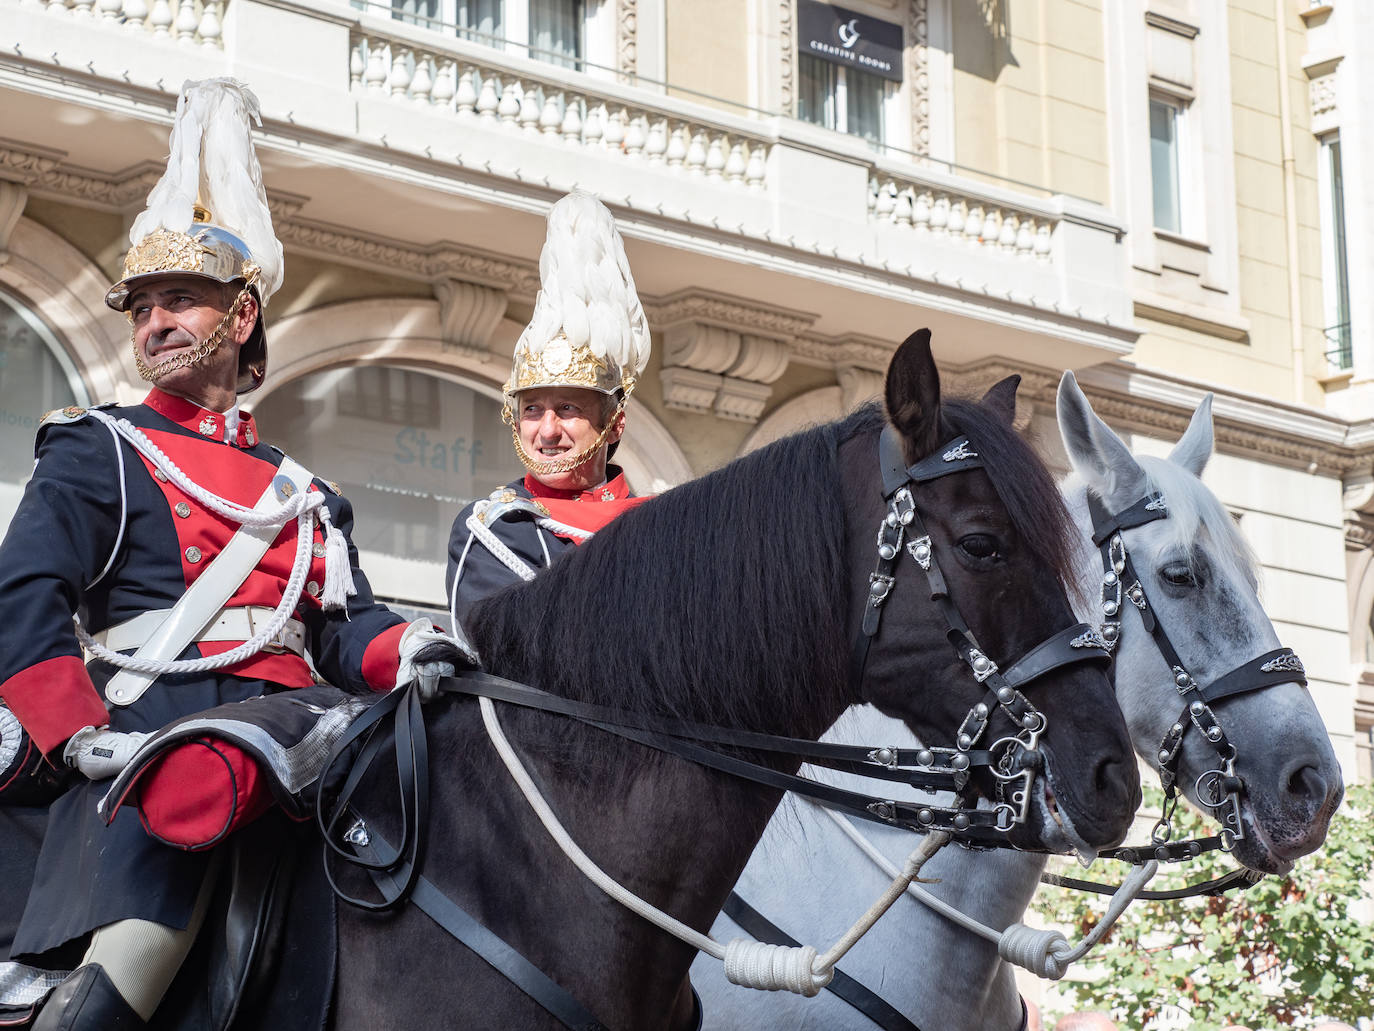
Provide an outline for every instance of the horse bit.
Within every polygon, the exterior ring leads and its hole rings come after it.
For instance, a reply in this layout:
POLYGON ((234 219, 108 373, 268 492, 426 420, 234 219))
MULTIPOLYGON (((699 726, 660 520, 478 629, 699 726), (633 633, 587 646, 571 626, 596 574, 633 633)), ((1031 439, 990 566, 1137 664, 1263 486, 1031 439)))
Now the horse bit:
POLYGON ((1235 774, 1236 746, 1228 739, 1211 705, 1223 699, 1291 681, 1307 685, 1304 666, 1291 648, 1277 648, 1246 662, 1203 687, 1188 670, 1151 607, 1142 580, 1134 568, 1121 532, 1169 517, 1165 497, 1152 492, 1118 514, 1110 515, 1096 498, 1089 496, 1089 509, 1094 529, 1092 541, 1100 549, 1103 565, 1101 608, 1105 618, 1100 632, 1108 650, 1113 650, 1120 639, 1123 599, 1138 609, 1141 619, 1172 671, 1174 685, 1185 703, 1182 713, 1167 731, 1157 751, 1165 800, 1160 819, 1151 832, 1154 849, 1125 849, 1103 854, 1138 862, 1137 853, 1168 862, 1197 855, 1204 850, 1230 851, 1244 836, 1239 803, 1245 782, 1235 774), (1172 842, 1172 816, 1178 801, 1178 773, 1184 737, 1189 726, 1195 726, 1217 753, 1219 765, 1198 776, 1195 786, 1200 802, 1212 810, 1223 825, 1219 836, 1188 842, 1172 842))
MULTIPOLYGON (((1078 662, 1110 662, 1110 654, 1097 629, 1079 622, 1053 635, 1004 671, 981 649, 951 598, 914 495, 918 486, 950 474, 985 467, 967 436, 960 437, 908 468, 896 430, 887 425, 879 438, 879 458, 887 510, 877 534, 878 563, 870 576, 870 587, 860 632, 855 641, 852 667, 856 681, 861 680, 870 645, 879 633, 883 608, 896 583, 897 562, 905 551, 926 575, 932 600, 939 606, 947 626, 946 636, 979 684, 986 685, 987 695, 970 709, 957 731, 955 748, 932 747, 916 749, 909 783, 918 787, 945 787, 931 784, 928 773, 949 777, 957 793, 963 791, 975 765, 988 765, 997 785, 993 811, 968 809, 957 794, 954 806, 916 805, 882 800, 866 807, 878 820, 919 830, 945 830, 963 836, 973 828, 1003 834, 1027 819, 1031 785, 1043 761, 1036 747, 1048 721, 1019 690, 1052 671, 1078 662), (984 735, 993 708, 1005 710, 1020 731, 976 752, 973 747, 984 735)), ((892 769, 902 766, 909 751, 890 747, 871 750, 868 760, 892 769)))

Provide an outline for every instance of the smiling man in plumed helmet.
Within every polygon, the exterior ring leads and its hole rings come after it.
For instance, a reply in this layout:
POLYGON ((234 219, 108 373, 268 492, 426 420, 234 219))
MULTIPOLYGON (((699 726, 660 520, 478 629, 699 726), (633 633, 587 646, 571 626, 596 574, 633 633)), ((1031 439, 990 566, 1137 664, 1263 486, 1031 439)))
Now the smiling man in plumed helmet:
MULTIPOLYGON (((237 398, 261 384, 268 364, 263 310, 283 279, 283 251, 274 234, 252 136, 258 101, 241 83, 220 79, 185 85, 177 106, 168 168, 134 225, 123 277, 107 292, 107 304, 128 314, 135 366, 152 388, 141 405, 70 408, 46 416, 38 432, 36 467, 0 552, 0 697, 23 733, 21 753, 70 770, 70 782, 52 804, 34 879, 0 978, 0 1007, 20 988, 38 1002, 35 1031, 142 1028, 150 1020, 198 931, 218 868, 212 852, 183 850, 188 842, 216 842, 234 826, 255 772, 233 745, 182 749, 146 782, 138 809, 97 811, 108 786, 153 731, 193 713, 301 688, 315 691, 316 674, 356 693, 389 691, 423 673, 432 681, 461 656, 426 620, 410 624, 374 601, 351 544, 352 509, 327 483, 261 440, 253 417, 239 410, 237 398), (43 1001, 54 949, 80 959, 43 1001)), ((0 804, 17 773, 0 768, 0 804)))
POLYGON ((625 429, 625 406, 650 355, 650 335, 621 239, 610 212, 592 195, 576 190, 553 205, 540 261, 541 286, 531 321, 517 342, 503 410, 517 454, 528 474, 461 511, 450 535, 447 585, 454 621, 460 623, 475 602, 514 582, 530 579, 563 551, 585 541, 624 510, 645 499, 632 496, 621 470, 609 461, 625 429))

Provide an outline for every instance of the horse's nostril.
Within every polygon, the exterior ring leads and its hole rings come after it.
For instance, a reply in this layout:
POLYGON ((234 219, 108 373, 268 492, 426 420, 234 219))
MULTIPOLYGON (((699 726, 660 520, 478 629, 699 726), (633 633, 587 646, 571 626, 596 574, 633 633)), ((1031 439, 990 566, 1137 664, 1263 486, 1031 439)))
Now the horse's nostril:
POLYGON ((1285 786, 1290 797, 1310 802, 1320 803, 1325 800, 1328 790, 1328 784, 1316 768, 1310 765, 1302 765, 1291 772, 1285 786))

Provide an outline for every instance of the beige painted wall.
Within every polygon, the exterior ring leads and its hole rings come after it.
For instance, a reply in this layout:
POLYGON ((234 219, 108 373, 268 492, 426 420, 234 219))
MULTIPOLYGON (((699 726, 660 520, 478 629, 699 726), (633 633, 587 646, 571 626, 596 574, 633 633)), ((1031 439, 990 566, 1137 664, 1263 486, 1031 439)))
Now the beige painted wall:
MULTIPOLYGON (((739 0, 665 0, 667 81, 676 86, 739 104, 747 104, 749 99, 750 56, 748 50, 748 4, 739 0)), ((691 96, 694 101, 710 103, 705 97, 691 96)), ((669 95, 688 95, 670 88, 669 95)))
POLYGON ((1010 0, 1002 7, 956 2, 952 4, 954 48, 954 103, 956 160, 962 165, 1102 203, 1109 201, 1103 22, 1099 0, 1010 0))

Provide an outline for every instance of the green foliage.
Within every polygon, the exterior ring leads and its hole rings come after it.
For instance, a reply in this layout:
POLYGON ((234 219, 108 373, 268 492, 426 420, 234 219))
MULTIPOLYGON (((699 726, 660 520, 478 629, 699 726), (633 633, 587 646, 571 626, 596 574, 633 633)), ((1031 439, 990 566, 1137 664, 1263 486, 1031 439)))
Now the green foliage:
MULTIPOLYGON (((1226 897, 1167 902, 1136 902, 1092 955, 1087 980, 1060 982, 1078 1009, 1107 1011, 1124 1027, 1146 1031, 1176 1025, 1181 1009, 1192 1031, 1218 1031, 1228 1025, 1310 1027, 1322 1019, 1355 1022, 1374 1013, 1374 933, 1371 876, 1374 871, 1374 787, 1349 787, 1344 805, 1333 820, 1324 849, 1300 861, 1288 877, 1269 877, 1241 894, 1233 890, 1226 897)), ((1080 935, 1095 925, 1105 909, 1106 897, 1045 887, 1037 897, 1034 908, 1051 921, 1080 935)), ((1213 854, 1186 863, 1162 866, 1150 888, 1173 888, 1222 874, 1234 866, 1226 856, 1213 854)), ((1176 838, 1206 834, 1201 818, 1181 805, 1174 823, 1176 838)), ((1162 794, 1147 790, 1147 802, 1158 811, 1162 794)), ((1054 866, 1050 869, 1074 875, 1076 871, 1054 866)))

